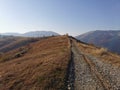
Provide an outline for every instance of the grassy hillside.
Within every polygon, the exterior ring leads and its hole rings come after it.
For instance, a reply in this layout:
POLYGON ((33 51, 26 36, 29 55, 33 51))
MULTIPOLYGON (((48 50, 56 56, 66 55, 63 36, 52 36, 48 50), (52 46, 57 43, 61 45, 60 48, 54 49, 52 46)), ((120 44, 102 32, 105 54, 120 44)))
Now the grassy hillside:
POLYGON ((30 44, 8 52, 0 55, 0 90, 62 90, 60 89, 64 90, 65 88, 65 80, 66 72, 69 60, 70 60, 70 49, 69 40, 67 36, 61 36, 57 37, 52 37, 42 40, 30 44))
POLYGON ((110 50, 105 49, 107 48, 97 47, 95 46, 90 44, 86 44, 82 42, 83 43, 79 42, 76 42, 80 50, 85 53, 89 55, 91 55, 99 58, 105 62, 120 66, 120 56, 117 54, 110 52, 108 51, 110 50))

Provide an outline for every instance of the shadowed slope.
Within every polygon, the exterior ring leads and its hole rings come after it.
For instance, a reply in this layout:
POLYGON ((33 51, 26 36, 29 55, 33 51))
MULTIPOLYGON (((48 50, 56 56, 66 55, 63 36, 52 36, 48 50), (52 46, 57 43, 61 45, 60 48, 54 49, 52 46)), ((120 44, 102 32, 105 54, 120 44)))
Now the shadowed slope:
POLYGON ((16 49, 29 44, 30 43, 35 42, 41 39, 35 38, 30 38, 16 37, 10 36, 6 36, 2 38, 0 38, 0 52, 4 52, 2 53, 6 52, 16 49))

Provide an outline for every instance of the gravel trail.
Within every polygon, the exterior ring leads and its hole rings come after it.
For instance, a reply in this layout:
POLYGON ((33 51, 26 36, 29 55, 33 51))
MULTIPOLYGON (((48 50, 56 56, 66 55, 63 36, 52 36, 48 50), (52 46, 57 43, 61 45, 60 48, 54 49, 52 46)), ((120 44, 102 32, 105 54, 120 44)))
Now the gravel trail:
POLYGON ((72 52, 71 59, 72 57, 69 70, 68 85, 68 90, 120 90, 120 67, 114 66, 112 64, 103 62, 103 61, 95 57, 82 52, 80 50, 75 43, 75 42, 72 38, 71 41, 71 54, 72 52))
POLYGON ((103 61, 99 59, 89 55, 87 55, 87 56, 91 62, 93 62, 97 70, 102 76, 103 77, 105 78, 103 78, 105 82, 106 80, 109 84, 109 86, 110 90, 120 90, 120 67, 119 66, 115 66, 110 63, 103 62, 103 61))
POLYGON ((80 53, 80 52, 77 48, 73 42, 72 45, 72 49, 71 47, 73 54, 74 58, 73 56, 74 63, 75 67, 74 65, 75 69, 75 79, 74 86, 74 90, 105 90, 105 88, 101 82, 98 78, 95 73, 92 72, 94 71, 92 71, 90 66, 86 61, 82 53, 80 53))

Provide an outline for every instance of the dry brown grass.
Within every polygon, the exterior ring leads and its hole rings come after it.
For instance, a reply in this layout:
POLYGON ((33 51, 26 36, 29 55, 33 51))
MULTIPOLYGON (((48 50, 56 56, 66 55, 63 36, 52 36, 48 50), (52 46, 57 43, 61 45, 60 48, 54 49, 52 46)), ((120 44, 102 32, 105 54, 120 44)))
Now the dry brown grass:
MULTIPOLYGON (((57 90, 61 89, 64 90, 65 88, 65 84, 64 84, 66 72, 69 60, 70 60, 70 52, 69 41, 67 36, 60 36, 58 37, 51 37, 47 39, 38 41, 39 42, 34 43, 29 45, 29 50, 23 55, 19 57, 10 59, 5 62, 1 62, 0 65, 0 90, 57 90)), ((14 55, 20 50, 14 50, 16 51, 12 51, 6 54, 6 58, 7 56, 9 57, 14 55)))
POLYGON ((115 65, 119 65, 120 67, 120 56, 114 53, 110 52, 105 48, 103 48, 97 47, 93 45, 89 45, 77 42, 76 43, 81 51, 88 54, 92 55, 96 57, 101 58, 101 60, 106 61, 104 62, 108 62, 115 65))
POLYGON ((100 49, 95 49, 92 53, 96 54, 97 55, 104 56, 102 55, 107 55, 108 50, 105 48, 98 48, 100 49))

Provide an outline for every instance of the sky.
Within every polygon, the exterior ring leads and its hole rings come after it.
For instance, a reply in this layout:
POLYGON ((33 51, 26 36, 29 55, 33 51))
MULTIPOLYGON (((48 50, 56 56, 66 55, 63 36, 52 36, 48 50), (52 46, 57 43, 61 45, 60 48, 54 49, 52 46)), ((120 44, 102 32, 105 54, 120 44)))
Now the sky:
POLYGON ((96 30, 120 30, 120 0, 0 0, 0 33, 11 32, 17 32, 22 33, 30 31, 43 31, 43 30, 48 31, 52 31, 62 34, 70 33, 68 34, 72 35, 78 35, 89 31, 96 30))

